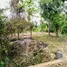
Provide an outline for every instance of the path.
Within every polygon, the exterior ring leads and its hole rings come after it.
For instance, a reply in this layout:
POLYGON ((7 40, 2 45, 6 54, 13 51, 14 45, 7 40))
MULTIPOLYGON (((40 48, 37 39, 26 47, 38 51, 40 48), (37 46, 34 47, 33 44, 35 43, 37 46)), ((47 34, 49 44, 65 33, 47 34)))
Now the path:
POLYGON ((28 66, 31 67, 67 67, 67 58, 63 58, 65 59, 60 59, 48 62, 39 64, 32 66, 28 66))

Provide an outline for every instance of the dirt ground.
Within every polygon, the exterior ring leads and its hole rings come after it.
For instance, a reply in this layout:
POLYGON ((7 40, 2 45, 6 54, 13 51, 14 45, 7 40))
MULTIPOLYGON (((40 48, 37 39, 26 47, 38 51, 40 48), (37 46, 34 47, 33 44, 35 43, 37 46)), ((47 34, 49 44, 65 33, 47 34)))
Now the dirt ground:
POLYGON ((31 67, 67 67, 67 62, 66 57, 65 59, 61 59, 57 60, 44 63, 35 65, 33 66, 28 66, 31 67))

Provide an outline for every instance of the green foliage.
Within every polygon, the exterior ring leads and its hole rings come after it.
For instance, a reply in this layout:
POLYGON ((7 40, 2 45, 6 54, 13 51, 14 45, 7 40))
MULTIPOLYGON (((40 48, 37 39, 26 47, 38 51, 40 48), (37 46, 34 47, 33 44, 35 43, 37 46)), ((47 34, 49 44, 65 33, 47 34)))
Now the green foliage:
POLYGON ((0 67, 9 67, 11 61, 10 60, 6 55, 5 58, 1 61, 0 62, 0 67))
POLYGON ((63 34, 67 34, 67 23, 64 23, 64 24, 61 29, 61 33, 63 34))
POLYGON ((41 31, 43 32, 47 32, 47 23, 43 23, 42 25, 41 23, 41 31))
MULTIPOLYGON (((15 45, 11 45, 10 42, 11 36, 10 39, 8 39, 9 35, 13 35, 15 33, 16 35, 16 31, 18 33, 18 37, 19 39, 19 34, 24 31, 31 31, 31 34, 34 26, 34 25, 31 21, 30 23, 31 19, 31 15, 32 17, 38 10, 38 9, 34 0, 20 0, 21 3, 19 3, 19 0, 12 0, 13 2, 11 4, 11 8, 14 10, 12 10, 14 14, 15 12, 16 16, 15 18, 12 18, 13 20, 9 22, 6 23, 4 20, 6 18, 3 16, 3 12, 4 11, 0 10, 0 67, 5 67, 3 66, 8 64, 13 60, 12 57, 13 59, 13 55, 11 55, 11 47, 15 45), (27 13, 27 20, 28 21, 24 20, 26 18, 22 19, 21 21, 22 16, 21 18, 20 13, 22 13, 26 11, 27 13), (11 58, 12 60, 10 60, 11 58)), ((65 15, 63 15, 61 16, 62 9, 59 7, 62 7, 62 0, 41 0, 40 6, 42 11, 40 12, 42 12, 41 15, 44 19, 49 20, 48 23, 49 21, 48 25, 50 22, 51 29, 49 30, 52 32, 58 32, 58 31, 61 27, 61 33, 63 34, 67 34, 67 19, 65 15)), ((15 58, 19 60, 15 65, 14 67, 21 67, 25 66, 25 67, 32 64, 32 65, 35 64, 41 63, 46 61, 48 59, 49 62, 50 58, 48 58, 49 56, 49 54, 46 54, 49 52, 45 52, 39 48, 38 47, 39 43, 38 46, 37 44, 31 44, 37 46, 37 47, 32 46, 28 48, 30 50, 27 55, 24 55, 25 53, 24 46, 22 50, 23 56, 22 59, 20 56, 19 59, 17 57, 15 58), (44 57, 46 58, 44 61, 44 57), (35 48, 37 50, 34 50, 35 48), (21 62, 23 63, 18 63, 21 62), (34 49, 32 49, 33 47, 34 49)), ((46 23, 42 23, 41 25, 37 27, 35 31, 38 32, 44 32, 46 31, 47 33, 48 29, 48 26, 46 23)), ((16 49, 17 44, 15 47, 16 49)), ((16 56, 15 52, 14 55, 16 56)), ((50 38, 49 42, 51 40, 50 38)), ((16 59, 15 62, 17 61, 16 59)), ((16 50, 15 51, 16 53, 16 50)), ((14 66, 14 63, 13 64, 14 66)))
POLYGON ((1 36, 4 32, 4 23, 3 18, 4 20, 2 13, 0 13, 0 34, 1 36))
POLYGON ((37 28, 36 27, 34 31, 36 32, 40 32, 41 31, 41 27, 39 25, 37 28))
POLYGON ((60 15, 57 14, 57 16, 56 14, 52 20, 53 23, 52 24, 54 28, 55 32, 57 28, 58 30, 60 27, 61 22, 62 20, 61 21, 62 17, 61 19, 60 15))
POLYGON ((50 20, 48 22, 48 26, 49 34, 51 29, 52 29, 51 26, 54 27, 56 34, 57 37, 58 35, 58 31, 60 27, 60 22, 62 21, 59 15, 61 14, 62 10, 61 5, 62 7, 63 3, 61 0, 53 0, 46 3, 45 2, 44 0, 42 1, 44 1, 43 4, 41 0, 41 2, 40 7, 41 5, 41 16, 46 20, 50 20))
POLYGON ((4 64, 4 61, 6 62, 8 62, 8 58, 5 58, 9 56, 9 51, 10 51, 10 42, 6 34, 6 29, 5 28, 6 25, 5 25, 5 21, 4 21, 5 17, 3 16, 3 12, 0 13, 0 66, 2 66, 3 67, 4 64), (3 61, 3 60, 5 60, 3 61))
POLYGON ((34 30, 37 32, 47 32, 48 31, 47 24, 48 23, 41 23, 43 24, 39 24, 41 25, 39 26, 34 30))
POLYGON ((4 67, 4 62, 2 61, 0 61, 0 67, 4 67))
POLYGON ((52 2, 52 0, 41 0, 41 4, 52 2))

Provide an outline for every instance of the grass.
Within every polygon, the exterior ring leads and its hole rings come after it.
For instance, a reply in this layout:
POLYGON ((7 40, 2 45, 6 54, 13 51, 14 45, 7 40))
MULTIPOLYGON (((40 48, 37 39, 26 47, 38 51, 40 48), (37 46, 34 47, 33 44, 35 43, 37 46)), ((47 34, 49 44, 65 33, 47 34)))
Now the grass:
POLYGON ((42 34, 33 36, 34 39, 41 41, 43 41, 43 42, 48 44, 49 51, 50 49, 52 52, 61 51, 66 52, 64 51, 67 46, 67 36, 63 36, 62 38, 62 36, 58 37, 55 37, 55 35, 53 35, 49 37, 48 34, 43 34, 41 35, 42 34), (64 49, 64 50, 63 51, 63 49, 64 49))
MULTIPOLYGON (((65 35, 61 35, 58 37, 56 37, 54 33, 51 33, 51 36, 49 38, 48 33, 44 32, 33 32, 33 38, 37 40, 41 41, 47 44, 48 44, 48 49, 53 52, 60 51, 65 52, 63 53, 67 53, 66 48, 67 50, 67 36, 65 35)), ((20 34, 20 39, 23 39, 23 33, 20 34)), ((30 33, 26 33, 25 35, 30 36, 30 33)), ((13 37, 17 38, 17 34, 16 36, 13 37)))

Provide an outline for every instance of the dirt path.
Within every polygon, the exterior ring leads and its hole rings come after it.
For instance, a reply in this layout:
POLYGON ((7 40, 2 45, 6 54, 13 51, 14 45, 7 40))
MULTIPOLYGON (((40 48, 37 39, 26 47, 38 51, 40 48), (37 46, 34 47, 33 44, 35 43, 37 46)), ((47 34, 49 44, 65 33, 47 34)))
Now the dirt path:
POLYGON ((28 67, 67 67, 67 46, 61 47, 63 46, 59 47, 62 51, 64 55, 62 56, 65 56, 61 59, 56 60, 43 63, 31 66, 28 67))
POLYGON ((53 61, 48 62, 39 64, 32 66, 28 66, 31 67, 67 67, 67 59, 65 57, 64 59, 60 59, 53 61))
MULTIPOLYGON (((48 34, 48 32, 32 32, 33 35, 41 35, 48 34)), ((26 35, 30 36, 30 33, 28 32, 26 33, 20 33, 20 35, 26 35)), ((51 33, 51 35, 55 35, 55 33, 51 33)))

